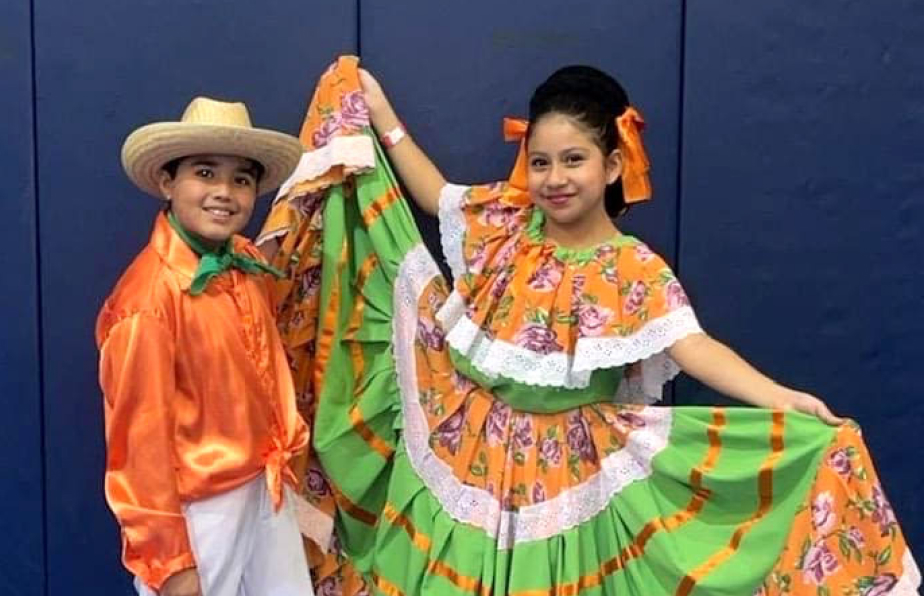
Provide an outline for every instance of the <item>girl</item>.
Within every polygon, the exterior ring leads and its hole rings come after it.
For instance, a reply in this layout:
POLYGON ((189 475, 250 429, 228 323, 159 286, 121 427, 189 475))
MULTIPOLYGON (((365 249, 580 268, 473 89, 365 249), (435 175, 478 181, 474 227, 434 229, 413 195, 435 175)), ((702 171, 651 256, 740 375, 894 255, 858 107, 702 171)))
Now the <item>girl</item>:
POLYGON ((317 412, 314 427, 316 454, 336 496, 339 543, 375 594, 769 594, 913 594, 920 579, 856 428, 833 415, 819 399, 773 382, 702 331, 682 287, 665 263, 639 240, 619 232, 612 221, 630 204, 648 199, 647 163, 639 134, 641 119, 616 80, 590 67, 568 67, 553 74, 531 98, 529 123, 508 122, 509 137, 522 136, 521 151, 509 181, 469 187, 449 184, 404 131, 378 83, 351 60, 341 60, 320 82, 301 137, 312 148, 279 199, 262 236, 278 246, 274 262, 289 269, 281 321, 294 353, 310 353, 317 412), (755 408, 657 407, 662 385, 681 370, 755 408), (450 289, 422 244, 387 163, 393 162, 414 199, 425 211, 439 215, 442 245, 455 278, 450 289), (369 121, 387 148, 387 160, 370 138, 369 121), (306 321, 316 321, 314 340, 305 344, 306 321))

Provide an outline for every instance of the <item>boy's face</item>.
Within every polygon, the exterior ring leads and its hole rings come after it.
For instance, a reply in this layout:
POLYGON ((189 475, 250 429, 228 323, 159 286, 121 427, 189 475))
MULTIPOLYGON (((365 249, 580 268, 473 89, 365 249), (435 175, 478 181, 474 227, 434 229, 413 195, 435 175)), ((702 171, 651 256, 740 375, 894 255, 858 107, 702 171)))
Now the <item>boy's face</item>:
POLYGON ((251 160, 242 157, 210 154, 185 157, 179 163, 174 178, 166 171, 162 171, 160 186, 161 193, 171 204, 171 210, 184 229, 200 238, 213 247, 218 246, 243 229, 250 219, 256 198, 257 178, 257 168, 251 160))

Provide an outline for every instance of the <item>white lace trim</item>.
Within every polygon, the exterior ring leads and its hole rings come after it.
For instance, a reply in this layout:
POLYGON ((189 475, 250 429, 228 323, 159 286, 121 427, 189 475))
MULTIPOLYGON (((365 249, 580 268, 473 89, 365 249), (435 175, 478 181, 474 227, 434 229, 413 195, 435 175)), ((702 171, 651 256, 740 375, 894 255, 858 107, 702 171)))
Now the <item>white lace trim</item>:
POLYGON ((438 217, 441 243, 444 255, 454 278, 457 279, 465 273, 464 242, 466 224, 462 208, 465 196, 469 189, 466 185, 446 184, 440 191, 438 217))
POLYGON ((666 352, 662 351, 641 361, 641 376, 624 377, 616 393, 614 402, 622 404, 652 404, 662 400, 663 396, 663 386, 674 378, 682 370, 666 352))
POLYGON ((323 175, 332 168, 336 166, 343 166, 351 170, 363 170, 375 167, 375 153, 372 138, 364 134, 334 137, 328 144, 321 148, 303 153, 298 164, 293 172, 279 189, 274 202, 286 196, 293 187, 302 182, 313 180, 323 175))
POLYGON ((918 589, 921 585, 922 580, 920 571, 915 561, 909 548, 906 548, 902 561, 902 567, 903 571, 901 576, 896 584, 889 593, 892 596, 919 596, 918 589))
POLYGON ((286 492, 286 498, 292 500, 293 508, 297 524, 301 534, 312 541, 320 548, 322 552, 327 553, 334 527, 333 517, 317 508, 304 497, 294 491, 286 492))
POLYGON ((670 408, 646 408, 638 413, 647 423, 646 429, 632 432, 624 448, 603 459, 600 472, 550 500, 522 508, 518 511, 502 511, 496 498, 489 492, 460 482, 449 465, 438 457, 429 446, 430 431, 425 413, 419 401, 415 352, 419 297, 430 280, 440 272, 423 245, 419 245, 407 254, 400 267, 395 285, 393 343, 405 425, 404 431, 405 447, 413 468, 449 515, 458 522, 478 527, 497 540, 499 549, 510 549, 516 544, 548 538, 583 523, 603 510, 616 494, 633 482, 650 476, 652 458, 666 446, 672 423, 672 414, 670 408))
POLYGON ((275 230, 266 232, 260 235, 254 242, 255 246, 259 247, 268 241, 274 239, 287 235, 289 232, 289 228, 283 228, 275 230))
POLYGON ((650 398, 649 403, 660 399, 662 385, 674 377, 681 369, 663 352, 677 341, 688 335, 702 331, 691 307, 682 307, 645 324, 638 332, 625 337, 583 337, 577 340, 574 356, 561 352, 542 354, 502 340, 492 340, 465 314, 466 306, 463 298, 455 290, 437 314, 438 319, 448 331, 447 340, 454 349, 465 355, 480 372, 491 378, 499 376, 530 385, 575 388, 586 387, 594 370, 619 366, 643 360, 641 384, 634 388, 650 398))

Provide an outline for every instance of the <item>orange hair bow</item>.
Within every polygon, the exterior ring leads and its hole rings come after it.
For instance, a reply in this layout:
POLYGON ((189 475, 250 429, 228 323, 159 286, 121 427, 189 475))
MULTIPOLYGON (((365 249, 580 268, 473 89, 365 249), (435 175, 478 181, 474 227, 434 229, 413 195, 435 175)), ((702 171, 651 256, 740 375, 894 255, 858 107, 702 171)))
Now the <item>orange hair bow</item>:
POLYGON ((622 183, 624 199, 627 204, 649 200, 652 194, 652 190, 649 175, 650 163, 641 140, 641 132, 646 124, 640 113, 634 108, 630 106, 615 120, 620 139, 619 144, 623 157, 622 183))
POLYGON ((528 122, 522 119, 508 118, 504 118, 503 125, 503 129, 504 137, 506 142, 512 142, 519 141, 520 145, 517 157, 509 179, 509 184, 516 189, 527 192, 527 159, 525 143, 525 139, 528 126, 528 122))

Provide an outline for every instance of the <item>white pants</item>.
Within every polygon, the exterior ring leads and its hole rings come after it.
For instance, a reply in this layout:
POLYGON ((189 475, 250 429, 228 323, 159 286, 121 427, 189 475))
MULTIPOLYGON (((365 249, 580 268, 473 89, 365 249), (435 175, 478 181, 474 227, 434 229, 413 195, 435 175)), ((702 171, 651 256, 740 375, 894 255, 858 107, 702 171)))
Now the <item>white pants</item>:
MULTIPOLYGON (((203 596, 314 596, 302 540, 296 521, 291 488, 286 487, 283 505, 278 513, 274 512, 265 477, 261 475, 246 484, 222 494, 186 504, 183 509, 193 554, 196 561, 203 596)), ((136 578, 135 586, 140 596, 153 596, 157 594, 136 578)))

